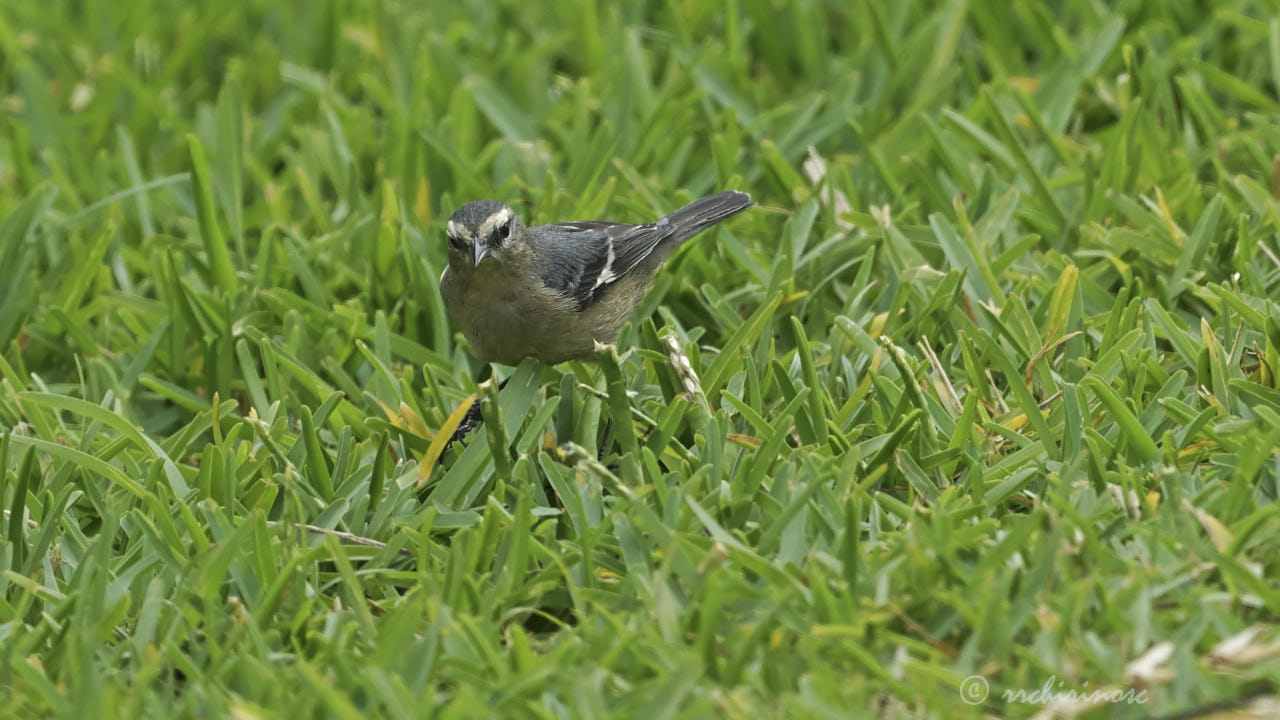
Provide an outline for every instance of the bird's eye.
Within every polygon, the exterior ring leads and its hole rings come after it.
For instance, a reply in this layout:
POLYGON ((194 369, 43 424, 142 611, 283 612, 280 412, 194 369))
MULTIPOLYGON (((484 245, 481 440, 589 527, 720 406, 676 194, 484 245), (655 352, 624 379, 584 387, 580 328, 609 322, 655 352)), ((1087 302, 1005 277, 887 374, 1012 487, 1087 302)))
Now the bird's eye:
POLYGON ((505 240, 509 237, 511 229, 511 223, 509 219, 497 228, 497 232, 499 240, 505 240))

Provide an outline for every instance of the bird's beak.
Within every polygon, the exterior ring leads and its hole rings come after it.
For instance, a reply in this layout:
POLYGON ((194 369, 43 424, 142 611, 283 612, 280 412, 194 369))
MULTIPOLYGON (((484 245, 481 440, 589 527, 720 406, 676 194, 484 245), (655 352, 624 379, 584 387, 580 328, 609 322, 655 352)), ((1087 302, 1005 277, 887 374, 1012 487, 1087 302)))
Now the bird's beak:
POLYGON ((473 267, 478 266, 481 262, 488 254, 488 249, 479 242, 474 243, 474 262, 473 267))

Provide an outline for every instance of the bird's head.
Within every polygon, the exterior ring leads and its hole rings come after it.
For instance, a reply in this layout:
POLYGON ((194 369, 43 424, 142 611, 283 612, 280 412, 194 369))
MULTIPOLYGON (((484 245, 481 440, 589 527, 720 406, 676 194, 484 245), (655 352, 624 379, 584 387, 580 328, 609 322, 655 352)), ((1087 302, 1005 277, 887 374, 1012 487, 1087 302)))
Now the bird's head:
POLYGON ((460 271, 471 271, 481 267, 482 263, 501 265, 518 260, 518 255, 529 248, 526 240, 527 228, 509 207, 497 201, 486 200, 467 203, 454 212, 446 226, 450 265, 460 271))

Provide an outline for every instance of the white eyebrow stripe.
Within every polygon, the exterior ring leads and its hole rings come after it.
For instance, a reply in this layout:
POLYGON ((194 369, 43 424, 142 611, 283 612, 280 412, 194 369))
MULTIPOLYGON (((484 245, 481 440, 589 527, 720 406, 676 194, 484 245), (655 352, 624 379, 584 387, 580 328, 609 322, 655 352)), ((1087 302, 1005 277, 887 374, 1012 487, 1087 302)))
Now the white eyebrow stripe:
POLYGON ((509 208, 503 207, 492 215, 484 220, 480 226, 478 233, 480 237, 485 238, 489 236, 495 228, 507 222, 513 218, 513 213, 509 208))
POLYGON ((452 219, 448 221, 446 231, 448 235, 455 238, 468 240, 471 239, 470 231, 463 225, 452 220, 452 219))

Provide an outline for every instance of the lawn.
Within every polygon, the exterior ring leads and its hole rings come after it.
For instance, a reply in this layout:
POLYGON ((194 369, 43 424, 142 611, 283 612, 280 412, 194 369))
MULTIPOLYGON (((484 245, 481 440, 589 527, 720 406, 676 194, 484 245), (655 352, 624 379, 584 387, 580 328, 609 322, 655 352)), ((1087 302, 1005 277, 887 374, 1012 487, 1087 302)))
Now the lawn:
POLYGON ((1035 0, 1021 3, 715 0, 665 2, 3 0, 0 28, 0 716, 20 718, 694 718, 1277 717, 1280 705, 1280 27, 1268 3, 1035 0), (500 392, 445 313, 438 291, 448 214, 468 199, 502 199, 530 223, 593 219, 644 222, 722 188, 749 191, 759 205, 690 242, 661 270, 647 299, 600 362, 498 369, 500 392), (486 421, 465 443, 444 443, 473 397, 486 421))

